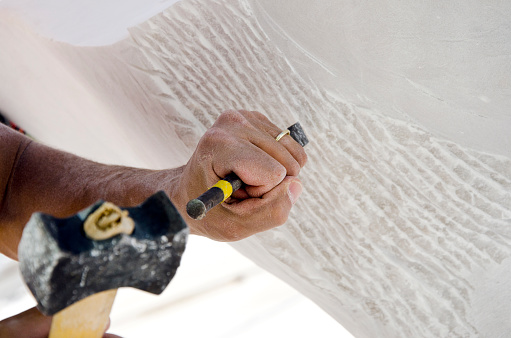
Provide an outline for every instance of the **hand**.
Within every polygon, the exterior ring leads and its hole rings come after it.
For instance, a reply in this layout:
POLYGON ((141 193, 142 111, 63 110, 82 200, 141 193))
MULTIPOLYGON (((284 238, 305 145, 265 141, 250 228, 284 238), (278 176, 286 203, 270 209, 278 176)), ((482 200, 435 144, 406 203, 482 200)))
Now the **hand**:
MULTIPOLYGON (((10 317, 0 321, 0 337, 15 337, 44 338, 48 337, 51 325, 52 317, 50 316, 45 316, 34 307, 17 315, 10 317)), ((102 338, 122 338, 120 336, 105 333, 102 338)), ((105 330, 108 330, 108 326, 105 330)))
POLYGON ((269 121, 265 116, 258 112, 240 111, 225 111, 201 139, 194 153, 171 189, 171 198, 181 212, 190 228, 192 234, 205 236, 218 241, 236 241, 283 224, 287 219, 292 206, 296 201, 302 190, 301 183, 297 176, 308 159, 303 148, 289 136, 284 136, 278 143, 274 138, 283 130, 269 121), (200 195, 232 171, 246 184, 237 191, 225 202, 209 211, 206 217, 201 220, 194 220, 186 215, 185 206, 188 201, 200 195))

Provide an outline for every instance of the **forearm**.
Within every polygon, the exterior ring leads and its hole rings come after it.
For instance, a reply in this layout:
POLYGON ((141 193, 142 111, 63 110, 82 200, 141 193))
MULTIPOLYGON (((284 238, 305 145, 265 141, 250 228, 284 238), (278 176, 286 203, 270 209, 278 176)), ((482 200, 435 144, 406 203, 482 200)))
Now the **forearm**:
POLYGON ((159 190, 170 191, 170 187, 179 176, 181 168, 158 171, 100 164, 37 143, 32 141, 18 156, 12 167, 9 179, 4 193, 2 208, 0 212, 0 250, 12 258, 17 259, 17 247, 24 227, 33 212, 38 211, 50 214, 57 217, 67 217, 90 205, 99 199, 107 200, 121 206, 134 206, 139 204, 153 193, 159 190))
POLYGON ((26 147, 28 140, 17 134, 0 126, 0 251, 13 258, 17 258, 17 248, 24 226, 33 212, 38 211, 61 217, 71 216, 99 199, 107 200, 121 206, 133 206, 139 204, 155 191, 164 190, 188 224, 191 234, 200 235, 221 241, 236 241, 283 224, 302 190, 298 174, 307 161, 307 157, 302 147, 290 137, 285 137, 278 141, 274 138, 282 131, 260 113, 247 111, 225 111, 201 139, 191 158, 185 166, 177 169, 158 171, 103 165, 32 142, 26 147), (237 191, 224 203, 208 212, 208 216, 201 220, 194 220, 186 216, 186 201, 198 196, 232 171, 244 182, 243 187, 237 191))

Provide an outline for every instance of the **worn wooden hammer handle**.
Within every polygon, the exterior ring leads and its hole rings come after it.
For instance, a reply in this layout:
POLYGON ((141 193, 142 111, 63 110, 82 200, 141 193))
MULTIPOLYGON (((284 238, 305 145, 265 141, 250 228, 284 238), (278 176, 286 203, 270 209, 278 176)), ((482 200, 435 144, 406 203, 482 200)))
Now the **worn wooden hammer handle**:
MULTIPOLYGON (((53 318, 49 338, 66 338, 71 337, 82 338, 101 338, 109 322, 109 316, 116 295, 117 289, 113 289, 94 294, 79 301, 59 312, 53 318)), ((123 211, 115 205, 105 201, 101 206, 88 216, 84 223, 84 230, 87 236, 94 240, 102 240, 110 238, 120 233, 126 233, 131 234, 134 228, 134 222, 128 215, 128 211, 123 211), (105 219, 109 222, 103 225, 105 219)))
POLYGON ((110 290, 92 295, 68 307, 54 315, 50 331, 49 338, 97 338, 101 338, 105 331, 109 322, 109 316, 116 294, 117 290, 110 290))

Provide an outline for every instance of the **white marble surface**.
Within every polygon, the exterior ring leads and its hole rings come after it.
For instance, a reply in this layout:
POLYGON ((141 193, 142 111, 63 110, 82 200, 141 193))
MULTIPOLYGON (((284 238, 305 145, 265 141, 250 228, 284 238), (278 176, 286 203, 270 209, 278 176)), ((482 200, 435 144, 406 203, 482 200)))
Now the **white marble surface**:
POLYGON ((185 0, 129 30, 129 37, 111 45, 87 48, 40 38, 9 12, 1 12, 0 39, 10 52, 0 54, 0 72, 6 80, 0 83, 0 107, 38 138, 50 144, 102 161, 158 168, 183 164, 201 135, 223 110, 247 108, 261 111, 283 127, 300 120, 311 140, 307 150, 310 160, 302 175, 305 191, 285 226, 234 244, 236 249, 310 298, 357 337, 500 337, 511 331, 509 283, 511 279, 511 160, 509 156, 509 107, 508 26, 502 23, 511 6, 469 2, 460 9, 453 5, 405 5, 391 1, 386 6, 369 6, 330 1, 318 3, 218 0, 199 1, 185 0), (485 21, 493 12, 495 19, 485 21))
POLYGON ((511 115, 508 108, 511 104, 511 28, 509 24, 511 5, 505 2, 485 1, 449 1, 440 3, 388 1, 381 2, 315 1, 298 0, 290 1, 252 0, 254 13, 266 34, 282 50, 297 72, 305 79, 309 79, 351 104, 422 126, 435 135, 471 148, 511 157, 511 115))

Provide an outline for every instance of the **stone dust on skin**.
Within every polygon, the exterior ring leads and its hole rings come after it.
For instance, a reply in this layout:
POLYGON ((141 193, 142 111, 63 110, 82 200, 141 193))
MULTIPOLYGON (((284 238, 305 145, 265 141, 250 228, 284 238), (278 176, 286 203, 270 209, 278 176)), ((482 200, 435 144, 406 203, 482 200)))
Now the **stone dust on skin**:
MULTIPOLYGON (((363 105, 338 94, 316 76, 306 78, 292 66, 292 60, 305 60, 302 67, 313 69, 303 57, 268 35, 254 13, 258 10, 253 2, 238 0, 187 1, 181 2, 146 22, 130 29, 130 37, 112 46, 84 49, 66 45, 47 44, 64 64, 77 72, 85 86, 111 108, 111 118, 125 121, 125 128, 136 130, 129 141, 133 151, 144 150, 139 161, 154 167, 178 165, 195 147, 200 137, 214 122, 222 110, 231 109, 260 110, 277 125, 285 127, 299 120, 310 140, 307 150, 309 161, 300 175, 304 190, 286 225, 233 244, 236 249, 313 300, 357 337, 477 337, 504 332, 506 328, 503 322, 511 292, 506 286, 511 279, 511 270, 507 268, 511 252, 511 159, 476 151, 439 137, 418 125, 400 120, 365 101, 363 105), (165 150, 169 144, 178 144, 180 150, 165 150)), ((365 91, 379 84, 375 82, 348 97, 367 97, 365 91)), ((436 114, 438 106, 420 107, 436 114)), ((119 157, 131 152, 119 147, 119 157)))

